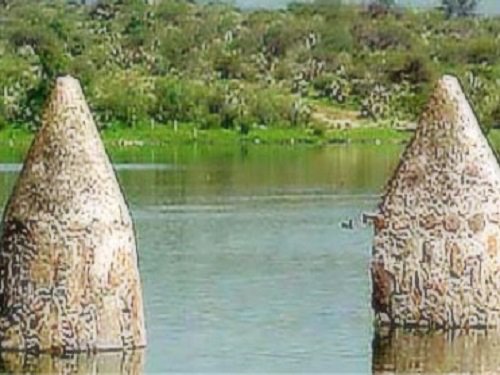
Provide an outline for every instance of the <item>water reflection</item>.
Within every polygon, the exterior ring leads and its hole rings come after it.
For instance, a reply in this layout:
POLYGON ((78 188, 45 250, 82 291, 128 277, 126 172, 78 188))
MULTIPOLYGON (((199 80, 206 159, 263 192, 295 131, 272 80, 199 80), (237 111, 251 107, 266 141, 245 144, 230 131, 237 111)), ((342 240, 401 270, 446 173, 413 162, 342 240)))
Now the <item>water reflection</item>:
POLYGON ((144 351, 130 351, 128 352, 115 352, 101 353, 96 355, 84 354, 70 354, 63 356, 40 355, 38 356, 26 353, 12 352, 5 352, 0 354, 0 373, 21 374, 27 373, 54 374, 127 374, 134 375, 143 373, 144 357, 144 351))
MULTIPOLYGON (((359 228, 356 232, 341 230, 339 223, 348 218, 357 218, 363 212, 372 212, 379 200, 377 195, 399 160, 400 146, 382 147, 364 145, 325 147, 172 147, 111 150, 111 155, 135 220, 147 318, 149 343, 144 371, 148 373, 185 372, 210 373, 230 372, 277 373, 366 373, 371 371, 372 316, 369 303, 371 294, 367 269, 373 230, 359 228)), ((13 372, 49 373, 56 372, 137 372, 133 366, 122 366, 120 360, 113 360, 106 368, 100 359, 74 358, 68 361, 41 358, 34 364, 24 358, 6 356, 3 367, 13 372)), ((0 207, 4 206, 17 176, 18 165, 0 165, 0 207)), ((0 147, 0 161, 19 163, 24 153, 3 158, 0 147)))
POLYGON ((484 373, 496 373, 500 368, 500 332, 484 331, 475 331, 427 332, 396 330, 392 331, 380 331, 376 333, 373 342, 373 357, 372 368, 374 374, 391 372, 400 373, 484 373))

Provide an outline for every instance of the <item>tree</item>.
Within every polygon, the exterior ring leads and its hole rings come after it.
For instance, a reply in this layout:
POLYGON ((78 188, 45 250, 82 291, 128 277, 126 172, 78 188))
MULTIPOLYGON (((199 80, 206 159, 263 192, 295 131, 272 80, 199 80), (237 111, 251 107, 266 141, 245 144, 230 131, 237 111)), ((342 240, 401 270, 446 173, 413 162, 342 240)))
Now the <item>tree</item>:
POLYGON ((448 18, 455 17, 463 17, 472 15, 476 10, 480 0, 442 0, 441 7, 445 14, 448 18))

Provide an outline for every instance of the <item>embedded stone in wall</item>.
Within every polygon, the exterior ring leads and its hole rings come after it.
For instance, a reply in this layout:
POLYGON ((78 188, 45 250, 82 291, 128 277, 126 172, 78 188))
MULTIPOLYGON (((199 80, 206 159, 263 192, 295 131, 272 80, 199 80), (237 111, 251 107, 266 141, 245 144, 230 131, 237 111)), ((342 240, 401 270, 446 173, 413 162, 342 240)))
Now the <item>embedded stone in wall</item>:
POLYGON ((388 184, 375 224, 375 236, 371 265, 373 290, 372 301, 377 321, 383 325, 410 327, 457 328, 462 327, 498 327, 500 323, 500 268, 497 246, 500 240, 500 169, 496 158, 481 130, 474 113, 465 96, 457 79, 446 75, 439 81, 421 118, 413 138, 404 153, 395 174, 388 184))
POLYGON ((70 77, 64 77, 57 80, 44 114, 43 123, 30 149, 5 211, 0 246, 0 348, 32 352, 50 352, 54 353, 138 348, 146 345, 142 295, 133 225, 127 206, 78 81, 70 77))

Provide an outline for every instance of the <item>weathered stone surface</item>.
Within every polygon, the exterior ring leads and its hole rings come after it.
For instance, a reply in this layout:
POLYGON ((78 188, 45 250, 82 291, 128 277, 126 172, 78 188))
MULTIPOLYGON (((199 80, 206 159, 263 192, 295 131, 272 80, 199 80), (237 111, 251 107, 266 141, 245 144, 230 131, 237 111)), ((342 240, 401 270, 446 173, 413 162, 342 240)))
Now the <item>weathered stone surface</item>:
POLYGON ((491 327, 500 325, 500 271, 497 245, 500 239, 500 169, 494 154, 482 133, 475 116, 456 78, 446 75, 439 81, 422 117, 413 139, 405 151, 395 174, 389 183, 375 224, 375 236, 371 265, 373 289, 372 303, 378 322, 383 325, 451 328, 458 327, 491 327), (402 243, 412 243, 410 248, 402 243))
POLYGON ((91 351, 143 347, 146 343, 141 289, 133 225, 127 206, 78 82, 69 76, 58 79, 44 115, 43 123, 29 151, 23 168, 4 213, 0 252, 0 348, 36 352, 40 351, 63 352, 91 351))

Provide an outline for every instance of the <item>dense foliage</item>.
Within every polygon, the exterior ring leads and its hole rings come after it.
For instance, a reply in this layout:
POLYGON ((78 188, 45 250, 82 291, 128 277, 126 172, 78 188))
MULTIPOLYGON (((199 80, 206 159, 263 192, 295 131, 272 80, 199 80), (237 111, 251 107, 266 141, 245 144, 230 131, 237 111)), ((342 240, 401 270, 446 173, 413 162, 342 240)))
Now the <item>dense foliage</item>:
POLYGON ((306 126, 324 128, 338 126, 337 120, 354 120, 358 117, 395 124, 415 120, 436 77, 447 71, 460 77, 484 124, 495 125, 500 123, 500 89, 496 81, 500 78, 499 18, 452 17, 442 10, 420 11, 403 10, 375 3, 368 7, 340 5, 338 1, 318 0, 312 4, 293 4, 286 10, 244 12, 227 5, 198 5, 186 0, 158 0, 147 6, 143 0, 107 0, 93 6, 84 6, 63 1, 17 0, 0 2, 0 124, 36 127, 39 123, 40 109, 50 85, 56 76, 67 73, 79 77, 100 126, 181 126, 187 122, 203 128, 225 128, 248 132, 252 127, 279 126, 283 127, 306 126))

